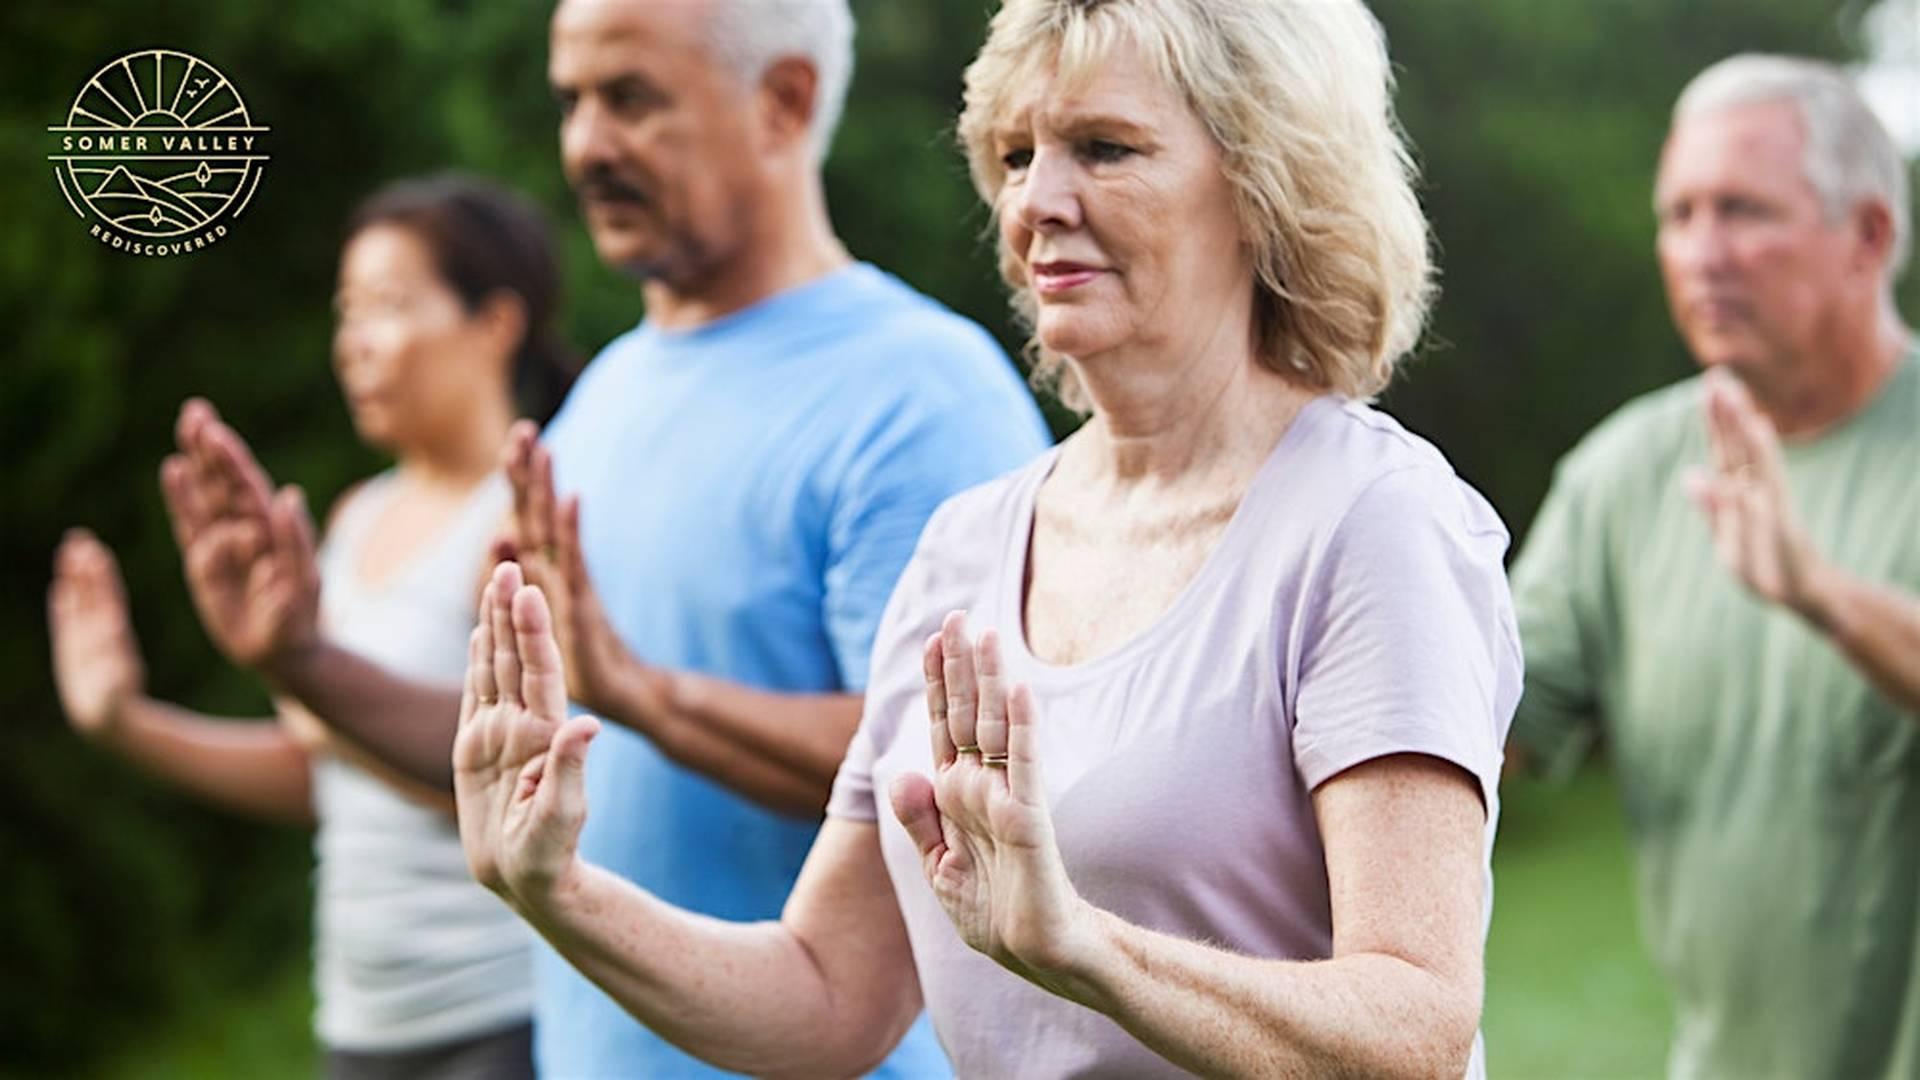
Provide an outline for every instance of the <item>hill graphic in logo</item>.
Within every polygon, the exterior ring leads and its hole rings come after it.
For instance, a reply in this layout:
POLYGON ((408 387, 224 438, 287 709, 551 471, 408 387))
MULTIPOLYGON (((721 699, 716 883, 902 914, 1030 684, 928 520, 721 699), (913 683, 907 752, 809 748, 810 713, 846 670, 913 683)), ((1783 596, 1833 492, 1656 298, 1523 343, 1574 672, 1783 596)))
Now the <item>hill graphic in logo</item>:
POLYGON ((154 49, 128 54, 106 65, 85 83, 70 107, 65 124, 48 128, 57 145, 47 158, 54 163, 56 181, 76 215, 94 222, 90 233, 107 246, 141 255, 169 255, 200 249, 226 236, 226 222, 239 216, 251 200, 264 170, 266 128, 253 122, 236 88, 216 69, 196 57, 173 50, 154 49))

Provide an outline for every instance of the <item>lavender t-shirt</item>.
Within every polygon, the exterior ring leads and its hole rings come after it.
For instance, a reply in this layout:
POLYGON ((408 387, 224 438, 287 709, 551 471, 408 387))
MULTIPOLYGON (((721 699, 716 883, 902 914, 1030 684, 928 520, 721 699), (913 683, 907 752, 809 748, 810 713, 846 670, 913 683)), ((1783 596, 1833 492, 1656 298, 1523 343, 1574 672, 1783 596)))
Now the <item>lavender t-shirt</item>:
MULTIPOLYGON (((926 883, 917 850, 886 805, 886 788, 898 773, 932 770, 919 655, 947 611, 968 610, 971 630, 999 629, 1007 677, 1031 684, 1037 706, 1036 739, 1059 846, 1072 882, 1088 901, 1137 925, 1254 956, 1300 960, 1328 958, 1332 945, 1329 886, 1310 792, 1341 771, 1386 754, 1417 752, 1455 763, 1478 778, 1488 809, 1485 852, 1491 856, 1503 740, 1520 690, 1521 658, 1501 560, 1509 537, 1496 514, 1431 445, 1365 405, 1323 396, 1306 405, 1259 471, 1215 549, 1170 608, 1135 638, 1105 655, 1071 667, 1046 664, 1027 652, 1021 620, 1022 584, 1036 493, 1056 455, 948 500, 930 521, 885 613, 876 642, 864 717, 836 781, 828 814, 877 824, 885 860, 906 923, 927 1008, 959 1075, 1043 1077, 1179 1075, 1179 1071, 1102 1015, 1036 988, 963 944, 926 883)), ((1478 1039, 1469 1076, 1485 1072, 1478 1039)))

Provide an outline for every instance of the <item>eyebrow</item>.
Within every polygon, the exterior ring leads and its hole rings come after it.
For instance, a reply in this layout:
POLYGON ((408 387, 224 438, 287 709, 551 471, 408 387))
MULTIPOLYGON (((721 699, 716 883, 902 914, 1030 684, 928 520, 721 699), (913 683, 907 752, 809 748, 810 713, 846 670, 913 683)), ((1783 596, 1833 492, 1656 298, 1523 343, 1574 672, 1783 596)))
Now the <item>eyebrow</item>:
MULTIPOLYGON (((1070 113, 1055 125, 1059 133, 1071 139, 1095 135, 1112 135, 1131 142, 1150 142, 1154 140, 1154 129, 1138 122, 1116 114, 1100 113, 1070 113)), ((1027 135, 1030 124, 1008 123, 995 130, 994 137, 1001 142, 1015 141, 1027 135)))

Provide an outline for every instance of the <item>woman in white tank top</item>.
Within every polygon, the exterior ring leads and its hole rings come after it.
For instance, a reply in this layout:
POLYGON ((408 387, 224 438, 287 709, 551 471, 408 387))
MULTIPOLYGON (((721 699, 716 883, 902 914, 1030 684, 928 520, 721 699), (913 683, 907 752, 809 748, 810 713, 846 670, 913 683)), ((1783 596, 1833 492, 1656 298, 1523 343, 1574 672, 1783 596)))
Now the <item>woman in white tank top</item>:
MULTIPOLYGON (((506 907, 470 879, 449 800, 381 769, 290 703, 280 703, 278 722, 245 724, 210 718, 143 695, 143 670, 112 553, 84 530, 73 530, 59 548, 49 607, 57 681, 67 717, 78 731, 201 797, 255 817, 316 825, 315 1022, 329 1077, 530 1077, 531 937, 506 907)), ((350 490, 335 506, 321 553, 322 616, 330 636, 408 677, 456 682, 462 677, 481 576, 511 499, 496 465, 519 401, 541 420, 557 406, 571 374, 568 358, 551 333, 559 277, 544 220, 529 203, 489 185, 451 176, 395 184, 371 197, 352 218, 340 266, 333 362, 361 440, 394 456, 395 466, 350 490)))

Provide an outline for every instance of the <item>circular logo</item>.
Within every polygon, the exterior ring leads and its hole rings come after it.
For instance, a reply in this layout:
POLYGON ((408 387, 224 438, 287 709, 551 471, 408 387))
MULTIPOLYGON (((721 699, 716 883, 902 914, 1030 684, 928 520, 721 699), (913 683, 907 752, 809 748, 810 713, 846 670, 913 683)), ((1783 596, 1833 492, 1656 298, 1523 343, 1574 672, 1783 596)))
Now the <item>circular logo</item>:
POLYGON ((78 92, 62 125, 47 128, 57 147, 49 156, 58 185, 76 214, 92 223, 91 234, 105 245, 137 255, 173 255, 204 248, 226 236, 226 222, 238 216, 252 199, 267 161, 264 137, 269 129, 254 123, 237 89, 215 68, 194 56, 173 50, 149 49, 122 56, 98 70, 78 92))

